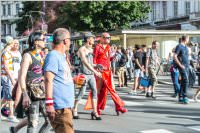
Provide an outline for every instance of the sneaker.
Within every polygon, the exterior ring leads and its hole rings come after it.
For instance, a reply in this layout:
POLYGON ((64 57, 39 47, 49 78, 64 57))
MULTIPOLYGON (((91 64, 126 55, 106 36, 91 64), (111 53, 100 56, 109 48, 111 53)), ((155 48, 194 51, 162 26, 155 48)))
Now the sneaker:
POLYGON ((183 100, 184 105, 185 104, 188 104, 189 102, 189 100, 186 96, 183 100))
POLYGON ((152 91, 151 93, 151 97, 154 99, 156 99, 156 97, 152 91))
POLYGON ((9 122, 18 123, 20 121, 14 116, 9 116, 8 119, 9 122))
POLYGON ((150 93, 148 91, 146 94, 146 97, 150 97, 150 93))
POLYGON ((11 133, 17 133, 15 130, 15 128, 13 126, 9 128, 10 132, 11 133))
POLYGON ((184 103, 184 100, 181 98, 179 98, 178 101, 180 103, 184 103))

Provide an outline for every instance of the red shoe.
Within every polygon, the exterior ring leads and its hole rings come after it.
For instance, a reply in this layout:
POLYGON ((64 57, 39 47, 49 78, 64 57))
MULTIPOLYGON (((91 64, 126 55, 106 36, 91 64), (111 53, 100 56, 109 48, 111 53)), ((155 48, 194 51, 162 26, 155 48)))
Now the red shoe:
POLYGON ((118 117, 120 113, 118 112, 125 113, 129 111, 125 108, 121 108, 123 107, 120 108, 116 110, 117 115, 118 117))

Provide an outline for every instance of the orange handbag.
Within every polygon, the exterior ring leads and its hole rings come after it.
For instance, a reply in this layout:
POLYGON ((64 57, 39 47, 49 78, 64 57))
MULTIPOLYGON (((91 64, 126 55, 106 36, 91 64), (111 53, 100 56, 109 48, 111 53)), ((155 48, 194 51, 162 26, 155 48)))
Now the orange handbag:
POLYGON ((76 89, 80 89, 85 85, 86 81, 86 79, 84 74, 78 74, 79 75, 75 75, 73 78, 73 79, 75 86, 76 89))

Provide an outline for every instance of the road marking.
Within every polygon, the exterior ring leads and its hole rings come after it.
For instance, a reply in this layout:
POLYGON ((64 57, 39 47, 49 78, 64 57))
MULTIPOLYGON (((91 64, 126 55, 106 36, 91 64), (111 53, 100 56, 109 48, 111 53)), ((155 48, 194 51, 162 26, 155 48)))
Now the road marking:
POLYGON ((153 101, 151 102, 163 105, 167 104, 174 103, 174 102, 167 101, 169 102, 161 101, 153 101))
POLYGON ((199 131, 200 133, 200 126, 188 126, 187 128, 197 131, 199 131))
MULTIPOLYGON (((145 105, 137 102, 123 100, 125 104, 125 106, 138 106, 145 105)), ((113 106, 114 106, 114 104, 113 100, 107 100, 107 105, 110 106, 108 105, 113 106)))
POLYGON ((173 133, 173 132, 163 129, 156 129, 154 130, 146 130, 140 132, 142 133, 173 133))

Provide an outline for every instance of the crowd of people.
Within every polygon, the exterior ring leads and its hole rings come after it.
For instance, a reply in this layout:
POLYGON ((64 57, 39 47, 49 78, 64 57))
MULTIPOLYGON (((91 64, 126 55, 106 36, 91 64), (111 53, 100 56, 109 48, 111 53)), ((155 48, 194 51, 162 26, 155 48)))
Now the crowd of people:
MULTIPOLYGON (((92 110, 91 115, 91 119, 96 120, 102 120, 102 112, 105 108, 108 94, 109 93, 115 105, 116 116, 129 111, 125 108, 125 104, 116 92, 114 81, 114 75, 116 74, 118 78, 118 87, 123 87, 129 85, 126 83, 131 81, 134 76, 134 84, 129 94, 136 95, 139 88, 143 89, 146 97, 156 99, 155 92, 156 90, 158 70, 160 66, 160 61, 157 49, 159 45, 159 41, 153 41, 150 49, 145 45, 136 45, 133 52, 132 48, 125 49, 119 46, 114 45, 110 46, 110 41, 111 37, 107 32, 102 33, 99 42, 95 45, 95 35, 90 32, 84 33, 84 45, 79 48, 76 54, 79 61, 79 66, 75 67, 70 61, 74 56, 70 56, 70 32, 64 28, 58 28, 53 33, 52 51, 48 52, 48 48, 45 47, 45 34, 42 30, 33 32, 29 35, 28 42, 29 48, 24 50, 22 54, 19 51, 19 41, 9 36, 6 37, 6 45, 1 56, 1 84, 2 88, 1 97, 1 108, 8 108, 9 110, 1 110, 5 115, 7 112, 8 117, 1 116, 2 120, 19 123, 14 127, 10 127, 10 133, 17 133, 21 128, 27 126, 27 133, 36 133, 38 129, 39 117, 40 112, 45 121, 38 132, 47 132, 51 126, 55 132, 74 133, 73 123, 73 119, 79 119, 78 106, 85 93, 87 87, 90 91, 84 110, 92 110), (141 85, 143 81, 148 81, 147 85, 141 85), (22 118, 20 122, 15 116, 15 112, 18 118, 22 118), (77 90, 77 85, 82 86, 77 90), (79 84, 81 79, 83 82, 79 84), (71 74, 75 71, 74 75, 71 74)), ((171 59, 171 66, 170 70, 172 79, 174 86, 174 97, 178 96, 178 101, 185 104, 189 103, 187 93, 189 85, 189 64, 190 66, 189 51, 187 45, 189 41, 189 37, 184 35, 180 38, 179 43, 173 51, 173 56, 171 59)), ((197 102, 197 98, 200 93, 200 89, 198 89, 194 97, 197 102)), ((197 68, 200 72, 200 62, 198 61, 197 68)), ((200 84, 200 77, 199 79, 199 86, 200 84)))

